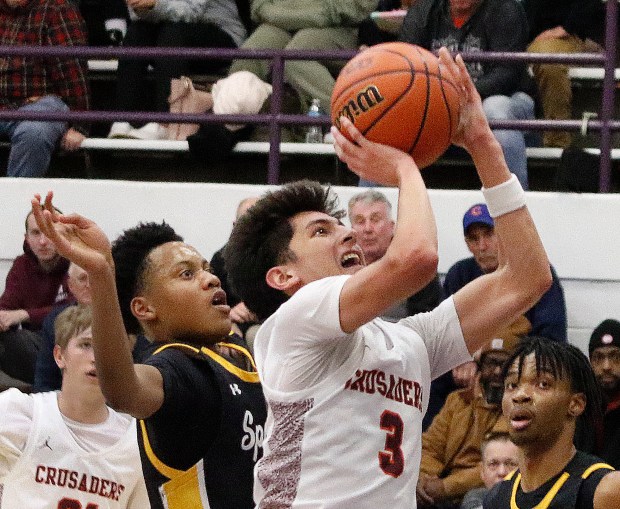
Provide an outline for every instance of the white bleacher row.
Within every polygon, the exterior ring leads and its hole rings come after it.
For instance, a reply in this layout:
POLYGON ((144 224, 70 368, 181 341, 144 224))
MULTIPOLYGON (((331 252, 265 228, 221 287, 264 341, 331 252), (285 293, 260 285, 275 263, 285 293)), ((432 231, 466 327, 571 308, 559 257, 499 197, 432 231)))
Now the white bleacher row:
MULTIPOLYGON (((138 140, 91 138, 83 141, 82 148, 88 150, 112 150, 174 152, 189 152, 188 143, 184 141, 158 140, 138 140)), ((280 154, 311 155, 334 155, 333 145, 328 144, 280 143, 280 154)), ((604 77, 604 68, 596 67, 570 67, 569 75, 573 81, 601 81, 604 77)), ((528 160, 559 160, 562 150, 558 148, 528 147, 527 152, 528 160)), ((245 154, 267 154, 269 150, 269 142, 239 142, 234 149, 234 153, 245 154)), ((116 72, 118 63, 116 59, 109 60, 88 60, 89 71, 107 73, 116 72)), ((613 149, 611 156, 613 160, 620 160, 620 149, 613 149)), ((615 72, 615 79, 620 81, 620 67, 615 72)), ((586 149, 591 153, 599 154, 599 149, 586 149)))
MULTIPOLYGON (((604 68, 598 67, 569 67, 569 78, 576 80, 602 80, 604 76, 604 68)), ((93 72, 116 72, 118 65, 118 61, 114 59, 109 60, 89 60, 88 63, 89 70, 93 72)), ((620 81, 620 67, 615 70, 615 79, 620 81)))
MULTIPOLYGON (((82 148, 86 150, 112 150, 170 152, 189 152, 188 141, 160 140, 114 139, 100 138, 88 138, 82 142, 82 148)), ((327 143, 306 143, 284 142, 280 144, 280 154, 307 155, 316 155, 335 156, 334 145, 327 143)), ((526 151, 529 160, 558 160, 561 156, 562 148, 528 147, 526 151)), ((269 142, 248 141, 237 143, 233 151, 240 154, 269 154, 269 142)), ((612 149, 611 156, 613 160, 620 160, 620 149, 612 149)), ((600 154, 600 150, 596 148, 587 148, 586 151, 595 154, 600 154)))

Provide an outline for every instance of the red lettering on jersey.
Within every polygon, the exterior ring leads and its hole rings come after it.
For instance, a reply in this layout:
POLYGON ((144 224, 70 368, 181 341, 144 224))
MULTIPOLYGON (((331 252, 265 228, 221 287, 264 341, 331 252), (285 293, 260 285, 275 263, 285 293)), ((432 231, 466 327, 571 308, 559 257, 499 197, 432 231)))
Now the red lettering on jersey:
POLYGON ((118 485, 117 486, 117 494, 115 499, 114 500, 118 501, 118 500, 125 488, 124 485, 120 484, 118 485))
POLYGON ((377 372, 377 370, 366 371, 367 374, 365 378, 365 392, 369 394, 374 394, 375 392, 375 383, 377 372))
POLYGON ((408 405, 410 406, 414 406, 414 402, 411 397, 410 394, 411 389, 413 388, 414 384, 415 383, 410 380, 403 380, 402 388, 403 392, 403 402, 408 405))
POLYGON ((41 465, 38 465, 36 469, 35 477, 35 481, 38 483, 43 483, 44 481, 44 477, 45 467, 41 465))
POLYGON ((99 491, 100 479, 97 477, 92 475, 90 484, 89 493, 91 493, 95 494, 99 491))
POLYGON ((79 492, 80 491, 87 492, 88 490, 87 478, 88 476, 84 474, 82 474, 78 487, 79 492))
POLYGON ((418 382, 414 382, 414 406, 421 411, 422 411, 422 388, 420 384, 418 382))
POLYGON ((63 487, 66 485, 69 474, 69 471, 66 469, 58 469, 57 484, 58 486, 63 487))
POLYGON ((45 483, 46 484, 56 485, 55 478, 57 469, 53 467, 47 467, 47 475, 45 483))
POLYGON ((111 481, 110 491, 108 497, 113 500, 118 500, 118 496, 117 492, 118 486, 116 482, 111 481))
POLYGON ((390 374, 389 377, 389 384, 387 392, 384 396, 388 399, 395 400, 394 396, 393 391, 394 393, 395 380, 394 375, 390 374))
POLYGON ((69 481, 67 487, 71 489, 75 489, 77 485, 78 476, 78 472, 72 470, 69 476, 69 481))
POLYGON ((385 374, 384 372, 379 370, 377 373, 376 386, 377 384, 377 392, 383 396, 385 396, 387 391, 387 387, 385 381, 385 374))
POLYGON ((101 483, 99 491, 99 495, 103 497, 109 497, 109 493, 107 491, 108 488, 110 483, 112 482, 106 479, 101 479, 101 483))
POLYGON ((364 372, 360 370, 356 370, 354 377, 348 381, 347 382, 345 386, 345 388, 349 388, 350 390, 354 390, 358 391, 362 390, 360 385, 362 380, 364 376, 364 372))
POLYGON ((422 391, 420 383, 391 374, 387 374, 381 370, 361 370, 357 369, 353 377, 346 382, 344 388, 368 394, 373 394, 377 393, 388 399, 414 407, 422 411, 421 396, 422 398, 422 391))

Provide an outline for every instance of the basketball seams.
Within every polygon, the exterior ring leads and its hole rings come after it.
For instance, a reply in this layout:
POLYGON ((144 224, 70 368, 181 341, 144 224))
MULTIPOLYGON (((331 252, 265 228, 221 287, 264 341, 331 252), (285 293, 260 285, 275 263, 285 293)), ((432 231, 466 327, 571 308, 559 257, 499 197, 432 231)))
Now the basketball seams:
POLYGON ((450 109, 444 86, 444 82, 450 85, 456 89, 456 86, 449 80, 444 80, 439 67, 438 69, 438 74, 439 74, 438 78, 440 82, 440 88, 443 101, 445 107, 448 115, 449 123, 449 135, 448 139, 451 140, 453 134, 452 129, 453 121, 451 107, 450 109))
POLYGON ((376 46, 358 55, 365 60, 353 64, 348 73, 339 77, 335 85, 332 103, 332 119, 338 127, 337 117, 348 116, 368 140, 394 146, 412 155, 421 168, 432 164, 448 146, 455 130, 459 115, 458 90, 450 75, 440 68, 436 56, 420 47, 396 42, 376 46))
MULTIPOLYGON (((362 133, 366 136, 367 133, 389 113, 392 109, 396 107, 401 100, 407 95, 415 83, 416 75, 416 70, 414 66, 407 56, 395 51, 385 50, 385 52, 395 54, 403 58, 409 67, 409 75, 410 79, 409 83, 390 105, 370 123, 362 133)), ((406 72, 408 71, 402 70, 399 72, 406 72)))
POLYGON ((407 152, 410 154, 414 151, 420 139, 425 126, 429 108, 430 98, 430 82, 428 70, 428 65, 424 56, 416 46, 416 50, 423 63, 425 70, 426 82, 426 95, 425 99, 424 112, 422 117, 419 123, 418 131, 414 140, 412 144, 407 152))

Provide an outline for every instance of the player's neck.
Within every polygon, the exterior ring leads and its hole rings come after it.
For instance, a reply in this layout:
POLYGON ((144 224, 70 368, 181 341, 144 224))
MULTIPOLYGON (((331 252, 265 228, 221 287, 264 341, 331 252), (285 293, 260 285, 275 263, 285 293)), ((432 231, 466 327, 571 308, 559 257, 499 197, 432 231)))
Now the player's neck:
POLYGON ((109 412, 102 394, 98 388, 83 387, 75 388, 63 385, 62 389, 58 394, 58 404, 60 412, 66 417, 74 421, 86 424, 98 424, 104 422, 108 417, 109 412))
POLYGON ((576 450, 573 444, 573 434, 563 433, 561 437, 550 447, 541 446, 541 444, 535 444, 522 448, 523 455, 520 466, 521 476, 521 487, 526 492, 530 492, 536 489, 562 471, 563 468, 568 464, 575 454, 576 450))

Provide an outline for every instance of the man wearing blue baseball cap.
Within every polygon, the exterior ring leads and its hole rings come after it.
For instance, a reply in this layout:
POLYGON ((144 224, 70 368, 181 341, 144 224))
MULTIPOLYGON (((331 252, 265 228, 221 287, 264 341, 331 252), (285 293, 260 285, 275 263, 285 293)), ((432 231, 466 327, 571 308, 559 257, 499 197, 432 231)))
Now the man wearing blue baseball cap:
MULTIPOLYGON (((499 264, 499 243, 494 228, 494 223, 486 204, 478 203, 471 206, 463 216, 463 230, 467 247, 473 256, 456 262, 447 272, 444 282, 444 293, 447 298, 468 283, 484 274, 495 271, 499 264)), ((551 267, 553 282, 551 287, 535 305, 507 328, 496 335, 507 342, 514 342, 525 336, 536 335, 563 342, 567 342, 567 326, 566 309, 563 290, 555 270, 551 267)), ((428 411, 424 419, 425 429, 432 421, 443 405, 449 393, 461 387, 469 386, 477 366, 471 362, 462 365, 434 380, 431 385, 428 411)))
MULTIPOLYGON (((447 296, 452 295, 466 284, 481 275, 495 271, 498 266, 498 256, 499 252, 498 239, 494 230, 494 223, 485 203, 479 203, 470 207, 463 216, 463 228, 465 241, 469 250, 473 256, 456 262, 449 270, 444 281, 444 289, 447 296)), ((525 320, 520 320, 514 324, 512 332, 518 336, 532 335, 541 336, 558 341, 567 341, 567 327, 566 310, 563 290, 556 274, 552 266, 553 283, 551 287, 543 296, 540 301, 524 314, 525 320)))

